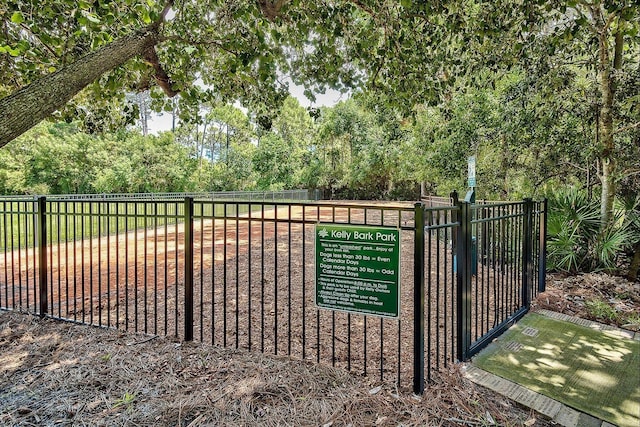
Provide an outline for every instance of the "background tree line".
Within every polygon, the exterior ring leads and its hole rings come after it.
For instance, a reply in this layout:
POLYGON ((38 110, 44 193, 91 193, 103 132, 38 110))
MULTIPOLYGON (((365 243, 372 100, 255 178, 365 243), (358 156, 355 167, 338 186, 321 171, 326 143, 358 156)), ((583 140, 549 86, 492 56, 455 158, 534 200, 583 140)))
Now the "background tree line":
MULTIPOLYGON (((591 199, 597 199, 599 159, 593 144, 597 131, 595 90, 584 75, 577 72, 555 77, 544 76, 545 85, 521 71, 505 74, 494 86, 488 82, 484 87, 452 87, 443 103, 418 105, 410 117, 386 104, 380 93, 360 92, 332 107, 324 107, 314 112, 303 108, 295 98, 287 98, 276 116, 266 124, 256 115, 223 103, 205 104, 198 110, 196 120, 180 121, 175 131, 143 136, 144 123, 115 132, 89 134, 76 122, 44 123, 7 145, 0 153, 0 191, 5 194, 89 193, 289 189, 294 188, 322 188, 329 197, 360 199, 417 199, 421 185, 425 194, 443 195, 466 188, 466 163, 469 156, 477 156, 478 197, 496 200, 512 200, 524 197, 549 195, 559 188, 574 186, 583 190, 591 199)), ((620 136, 618 162, 624 173, 620 177, 618 195, 625 199, 638 195, 640 188, 640 130, 634 127, 620 136)), ((640 120, 640 112, 629 108, 631 122, 640 120)), ((626 80, 633 81, 640 71, 636 70, 626 80)))
POLYGON ((473 154, 478 158, 479 197, 505 200, 543 193, 570 207, 560 231, 573 230, 564 244, 559 233, 551 239, 568 271, 595 265, 612 266, 624 246, 640 264, 637 213, 640 106, 640 11, 635 0, 444 1, 440 2, 351 0, 307 2, 281 0, 237 1, 150 0, 96 1, 46 0, 38 3, 10 1, 0 7, 0 148, 14 140, 3 153, 3 192, 53 192, 150 191, 323 187, 333 197, 362 198, 415 198, 418 186, 438 195, 464 187, 466 157, 473 154), (354 98, 314 115, 313 120, 289 100, 283 74, 306 87, 309 97, 327 87, 356 90, 354 98), (147 138, 123 129, 147 108, 172 110, 180 125, 173 134, 147 138), (43 126, 21 139, 15 138, 46 118, 70 121, 71 125, 43 126), (149 90, 150 103, 137 106, 126 95, 149 90), (227 105, 237 101, 250 110, 249 116, 227 105), (565 188, 575 188, 576 194, 563 194, 565 188), (581 241, 575 235, 595 237, 581 241))

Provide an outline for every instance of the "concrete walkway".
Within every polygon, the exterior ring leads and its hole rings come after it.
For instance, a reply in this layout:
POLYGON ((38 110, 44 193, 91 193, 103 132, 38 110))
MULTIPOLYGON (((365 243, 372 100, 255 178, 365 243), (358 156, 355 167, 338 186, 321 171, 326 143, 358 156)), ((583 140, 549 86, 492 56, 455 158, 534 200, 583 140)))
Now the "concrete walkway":
MULTIPOLYGON (((463 372, 467 378, 477 384, 485 387, 513 400, 519 404, 532 409, 562 426, 571 427, 615 427, 614 425, 574 409, 558 401, 545 396, 513 382, 478 368, 471 363, 463 365, 463 372)), ((606 331, 610 334, 618 335, 622 338, 632 339, 640 341, 640 332, 634 332, 567 315, 546 310, 540 310, 536 313, 558 320, 565 321, 581 325, 595 330, 606 331)))

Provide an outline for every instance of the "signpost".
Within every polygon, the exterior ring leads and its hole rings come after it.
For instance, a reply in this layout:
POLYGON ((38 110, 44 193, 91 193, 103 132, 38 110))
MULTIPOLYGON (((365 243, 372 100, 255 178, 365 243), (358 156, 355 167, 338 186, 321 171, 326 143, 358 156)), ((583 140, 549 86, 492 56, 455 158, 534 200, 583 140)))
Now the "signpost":
POLYGON ((400 284, 399 280, 400 262, 400 232, 397 228, 327 224, 319 223, 316 227, 315 239, 316 283, 316 305, 321 308, 394 318, 398 318, 400 310, 400 284))
POLYGON ((475 156, 471 156, 469 157, 468 158, 468 187, 472 188, 476 187, 476 158, 475 156))

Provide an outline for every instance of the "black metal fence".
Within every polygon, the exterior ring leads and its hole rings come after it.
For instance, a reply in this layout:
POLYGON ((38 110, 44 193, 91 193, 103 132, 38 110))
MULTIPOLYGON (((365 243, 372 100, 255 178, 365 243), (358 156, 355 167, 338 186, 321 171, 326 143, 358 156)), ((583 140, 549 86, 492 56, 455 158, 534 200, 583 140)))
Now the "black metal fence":
POLYGON ((406 385, 411 383, 415 392, 421 392, 439 369, 469 357, 527 311, 532 296, 544 288, 545 202, 533 202, 427 207, 423 204, 343 204, 320 202, 271 202, 196 200, 139 200, 123 199, 81 200, 36 198, 0 200, 0 308, 20 311, 118 329, 197 340, 214 345, 246 349, 324 363, 406 385), (387 226, 401 230, 400 318, 394 319, 319 309, 314 306, 315 286, 314 236, 316 224, 321 223, 387 226))
MULTIPOLYGON (((169 200, 184 200, 185 197, 190 197, 195 200, 244 201, 254 201, 258 202, 279 201, 302 201, 317 200, 321 199, 321 190, 315 189, 300 189, 296 190, 262 191, 227 191, 205 192, 161 193, 126 193, 94 194, 78 194, 52 195, 48 196, 48 200, 119 200, 126 199, 135 201, 150 200, 164 201, 169 200)), ((21 198, 25 198, 22 196, 8 196, 8 198, 14 197, 21 198)))

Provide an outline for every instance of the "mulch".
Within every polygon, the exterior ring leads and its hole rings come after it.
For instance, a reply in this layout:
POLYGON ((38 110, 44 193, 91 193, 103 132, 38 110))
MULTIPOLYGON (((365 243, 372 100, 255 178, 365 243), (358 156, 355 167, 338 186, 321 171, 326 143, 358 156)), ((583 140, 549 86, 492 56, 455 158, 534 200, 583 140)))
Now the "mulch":
POLYGON ((240 350, 230 350, 204 344, 179 342, 169 338, 155 337, 40 318, 16 312, 0 312, 0 424, 16 426, 51 425, 166 426, 243 425, 319 425, 323 426, 372 425, 436 425, 447 426, 470 425, 545 426, 550 424, 504 398, 472 384, 455 368, 445 371, 420 397, 398 390, 393 383, 383 383, 338 369, 313 363, 240 350))
POLYGON ((640 281, 632 282, 623 277, 611 275, 601 272, 593 272, 570 276, 562 274, 551 274, 547 276, 546 291, 540 294, 532 303, 533 309, 539 308, 558 312, 572 316, 578 317, 635 331, 640 330, 640 324, 634 323, 629 323, 628 318, 640 319, 640 281), (612 309, 607 311, 613 316, 598 316, 596 311, 589 309, 589 302, 597 301, 607 305, 612 309))

